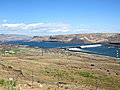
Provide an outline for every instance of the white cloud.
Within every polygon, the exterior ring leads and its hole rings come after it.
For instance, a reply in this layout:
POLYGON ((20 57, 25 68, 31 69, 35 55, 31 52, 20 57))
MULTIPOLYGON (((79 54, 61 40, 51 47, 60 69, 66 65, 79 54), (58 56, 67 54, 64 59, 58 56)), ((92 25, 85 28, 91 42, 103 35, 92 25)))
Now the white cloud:
POLYGON ((7 32, 15 33, 19 33, 17 34, 22 33, 28 34, 29 32, 30 34, 37 33, 44 33, 42 32, 51 33, 58 33, 56 34, 61 33, 67 33, 71 32, 69 33, 74 32, 79 32, 82 30, 74 29, 71 24, 57 23, 37 23, 27 24, 21 23, 18 23, 14 24, 0 24, 0 31, 8 33, 7 32))
POLYGON ((11 30, 16 30, 14 29, 20 30, 24 30, 35 31, 39 32, 37 31, 41 31, 45 30, 43 31, 54 32, 65 32, 70 30, 70 24, 55 23, 39 23, 29 24, 20 23, 16 24, 2 24, 0 27, 0 28, 4 29, 7 28, 11 30))
POLYGON ((34 32, 39 32, 39 30, 31 30, 34 32))
POLYGON ((2 24, 3 27, 13 28, 23 26, 25 24, 22 23, 20 24, 2 24))
POLYGON ((9 20, 2 20, 2 22, 7 22, 9 20))
POLYGON ((49 32, 68 32, 72 30, 69 29, 62 29, 64 30, 58 29, 54 29, 56 30, 52 30, 49 32))

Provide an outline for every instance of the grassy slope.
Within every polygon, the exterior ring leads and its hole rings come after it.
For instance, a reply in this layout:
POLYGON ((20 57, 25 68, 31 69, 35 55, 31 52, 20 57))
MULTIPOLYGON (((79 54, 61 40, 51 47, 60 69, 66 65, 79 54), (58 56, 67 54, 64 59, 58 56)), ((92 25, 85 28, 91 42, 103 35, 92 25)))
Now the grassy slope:
MULTIPOLYGON (((45 83, 41 84, 45 86, 41 88, 41 89, 37 87, 36 89, 34 86, 34 90, 46 90, 50 88, 55 88, 50 90, 55 90, 56 87, 57 88, 57 85, 55 85, 55 82, 58 82, 58 75, 59 77, 59 81, 61 82, 68 83, 62 87, 60 88, 63 90, 66 88, 68 88, 68 90, 76 90, 77 88, 85 90, 90 89, 95 90, 98 85, 99 90, 100 89, 111 90, 119 90, 120 88, 120 61, 116 59, 111 57, 107 57, 103 56, 93 55, 82 53, 77 53, 75 52, 71 53, 67 52, 61 53, 59 52, 57 53, 50 50, 44 51, 43 56, 42 55, 42 51, 41 49, 27 48, 20 48, 19 53, 17 54, 11 55, 1 55, 0 58, 0 77, 3 79, 7 79, 8 77, 12 77, 16 80, 18 80, 18 82, 21 86, 22 90, 28 90, 28 88, 31 89, 31 87, 25 86, 24 85, 24 84, 29 83, 31 83, 32 79, 32 73, 33 71, 33 76, 34 82, 41 81, 45 83), (21 70, 22 71, 22 75, 19 71, 18 73, 17 70, 21 70), (77 56, 74 55, 78 54, 77 55, 77 56), (92 66, 90 65, 93 64, 92 66)), ((35 83, 36 86, 39 83, 35 83)))

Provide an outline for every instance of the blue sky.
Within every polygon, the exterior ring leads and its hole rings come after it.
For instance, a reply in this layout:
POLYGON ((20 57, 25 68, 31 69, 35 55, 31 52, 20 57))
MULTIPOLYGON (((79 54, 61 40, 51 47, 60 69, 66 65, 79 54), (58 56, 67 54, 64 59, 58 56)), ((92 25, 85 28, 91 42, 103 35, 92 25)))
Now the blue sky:
POLYGON ((38 35, 47 35, 66 34, 70 34, 89 33, 120 33, 120 0, 0 0, 0 34, 14 34, 33 35, 31 36, 38 35))

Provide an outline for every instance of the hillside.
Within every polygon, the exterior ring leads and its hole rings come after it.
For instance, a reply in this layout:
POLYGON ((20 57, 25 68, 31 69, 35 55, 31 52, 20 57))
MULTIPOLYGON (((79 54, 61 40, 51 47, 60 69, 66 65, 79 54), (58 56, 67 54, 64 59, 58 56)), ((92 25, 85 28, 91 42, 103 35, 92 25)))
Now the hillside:
POLYGON ((120 88, 120 60, 113 57, 104 56, 88 54, 80 52, 71 52, 59 49, 42 49, 26 47, 21 47, 10 46, 11 44, 6 44, 2 43, 2 46, 5 45, 3 46, 10 45, 8 46, 12 47, 5 50, 3 50, 4 48, 5 47, 1 47, 0 54, 0 90, 99 90, 119 90, 120 88), (13 78, 13 82, 17 82, 14 86, 7 83, 9 78, 13 78), (7 87, 10 87, 14 89, 7 89, 7 87))
POLYGON ((0 34, 0 41, 4 41, 2 42, 6 41, 10 41, 23 40, 27 40, 31 39, 31 37, 23 35, 19 35, 11 34, 0 34))
POLYGON ((94 43, 106 43, 110 42, 115 43, 120 43, 120 34, 112 33, 91 33, 89 34, 74 34, 64 35, 60 35, 46 36, 35 36, 30 40, 29 41, 44 42, 57 42, 70 43, 79 44, 94 43))

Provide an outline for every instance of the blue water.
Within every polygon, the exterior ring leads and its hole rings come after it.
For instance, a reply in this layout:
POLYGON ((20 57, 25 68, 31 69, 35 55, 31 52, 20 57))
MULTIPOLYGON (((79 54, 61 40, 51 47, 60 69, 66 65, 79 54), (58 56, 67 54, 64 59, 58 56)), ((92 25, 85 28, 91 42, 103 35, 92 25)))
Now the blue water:
MULTIPOLYGON (((27 45, 31 47, 37 47, 45 49, 54 48, 63 47, 76 46, 80 46, 84 44, 75 44, 63 43, 59 43, 45 42, 31 42, 17 41, 10 41, 6 43, 10 43, 14 44, 18 43, 22 45, 27 45)), ((93 54, 102 55, 116 57, 117 55, 116 56, 116 51, 117 49, 119 53, 118 57, 120 58, 120 49, 113 48, 103 47, 93 47, 91 48, 85 48, 81 49, 85 51, 82 52, 85 52, 93 54)))
POLYGON ((45 42, 31 42, 17 41, 8 41, 10 42, 5 42, 8 43, 14 44, 18 43, 22 45, 27 45, 31 47, 37 47, 45 49, 53 48, 64 47, 75 46, 79 46, 83 44, 73 44, 63 43, 59 43, 45 42))
POLYGON ((86 50, 91 52, 87 52, 92 54, 103 55, 108 56, 117 57, 116 52, 117 49, 119 53, 118 57, 120 58, 120 49, 113 48, 103 47, 95 47, 91 48, 83 48, 83 50, 86 50))

